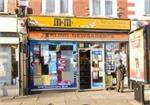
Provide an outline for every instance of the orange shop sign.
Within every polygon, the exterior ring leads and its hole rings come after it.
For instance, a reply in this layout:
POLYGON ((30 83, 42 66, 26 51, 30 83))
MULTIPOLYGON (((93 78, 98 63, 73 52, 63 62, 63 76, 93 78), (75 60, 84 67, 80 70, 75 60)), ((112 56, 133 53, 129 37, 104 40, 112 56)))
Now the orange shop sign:
POLYGON ((130 30, 130 20, 116 19, 112 19, 96 18, 92 18, 76 17, 58 17, 42 16, 29 16, 28 19, 28 26, 31 27, 42 27, 53 28, 57 27, 58 28, 63 28, 78 29, 78 28, 81 29, 81 28, 86 29, 106 29, 123 30, 130 30))
POLYGON ((29 39, 38 39, 42 40, 41 39, 45 40, 49 39, 47 40, 68 40, 72 41, 70 40, 75 41, 109 41, 107 40, 114 41, 112 40, 117 41, 115 40, 122 41, 122 40, 127 41, 128 39, 128 34, 122 33, 81 33, 77 32, 73 33, 65 32, 29 32, 29 39))

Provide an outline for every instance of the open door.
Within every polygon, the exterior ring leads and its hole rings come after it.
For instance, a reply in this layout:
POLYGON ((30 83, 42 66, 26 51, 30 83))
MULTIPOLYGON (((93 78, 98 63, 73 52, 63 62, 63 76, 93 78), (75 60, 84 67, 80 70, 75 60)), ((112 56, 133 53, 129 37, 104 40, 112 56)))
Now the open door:
POLYGON ((80 89, 90 89, 91 87, 91 74, 90 59, 90 50, 83 49, 79 49, 79 62, 80 76, 79 81, 80 85, 80 89))

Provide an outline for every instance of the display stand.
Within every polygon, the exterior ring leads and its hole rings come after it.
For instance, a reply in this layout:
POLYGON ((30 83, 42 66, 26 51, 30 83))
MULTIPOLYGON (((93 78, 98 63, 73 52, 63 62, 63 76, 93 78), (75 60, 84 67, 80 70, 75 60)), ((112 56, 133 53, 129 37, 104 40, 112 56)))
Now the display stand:
POLYGON ((133 81, 135 82, 133 82, 134 84, 134 99, 139 102, 143 104, 141 105, 144 105, 144 101, 145 103, 144 99, 145 101, 144 96, 144 85, 140 82, 133 81))

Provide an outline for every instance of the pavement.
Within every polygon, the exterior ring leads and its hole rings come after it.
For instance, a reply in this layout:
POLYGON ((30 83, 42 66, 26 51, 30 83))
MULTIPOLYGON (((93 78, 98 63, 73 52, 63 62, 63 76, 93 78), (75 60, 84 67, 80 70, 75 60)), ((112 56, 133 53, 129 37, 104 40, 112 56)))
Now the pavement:
MULTIPOLYGON (((123 92, 125 93, 119 93, 114 90, 106 90, 88 91, 84 91, 80 92, 74 91, 45 91, 41 93, 37 94, 30 95, 24 96, 4 97, 0 97, 0 105, 142 105, 142 103, 140 103, 134 100, 134 92, 130 90, 127 89, 123 92)), ((145 90, 145 98, 146 104, 144 105, 150 105, 150 89, 146 89, 148 90, 145 90)))

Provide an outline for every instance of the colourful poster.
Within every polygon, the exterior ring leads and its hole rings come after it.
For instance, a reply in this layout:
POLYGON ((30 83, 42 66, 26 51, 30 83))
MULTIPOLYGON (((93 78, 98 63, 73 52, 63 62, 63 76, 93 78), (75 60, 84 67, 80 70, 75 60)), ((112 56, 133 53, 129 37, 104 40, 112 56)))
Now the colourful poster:
POLYGON ((66 62, 66 58, 60 57, 62 58, 58 58, 58 70, 63 71, 65 70, 66 62))
POLYGON ((40 76, 34 76, 34 81, 33 81, 35 86, 42 85, 43 85, 42 77, 40 76))
POLYGON ((130 72, 130 78, 133 80, 140 81, 144 82, 145 78, 144 80, 144 31, 145 30, 142 29, 138 30, 134 32, 129 35, 129 49, 130 53, 129 51, 130 55, 129 53, 130 57, 129 56, 130 60, 129 58, 130 72))
POLYGON ((108 86, 108 87, 113 85, 113 79, 112 75, 106 75, 106 86, 108 86))
POLYGON ((49 74, 53 73, 57 73, 57 68, 56 61, 54 62, 55 61, 50 61, 48 65, 49 70, 49 74))
POLYGON ((42 75, 42 79, 43 85, 50 85, 50 78, 49 80, 50 76, 48 75, 42 75))

